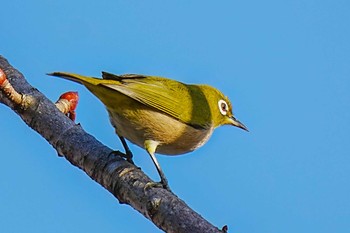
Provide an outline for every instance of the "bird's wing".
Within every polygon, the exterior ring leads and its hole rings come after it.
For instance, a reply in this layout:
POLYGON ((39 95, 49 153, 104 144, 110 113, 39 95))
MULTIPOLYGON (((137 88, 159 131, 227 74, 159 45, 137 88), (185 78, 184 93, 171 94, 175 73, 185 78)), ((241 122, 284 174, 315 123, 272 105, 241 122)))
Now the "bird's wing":
POLYGON ((159 77, 132 75, 122 75, 124 76, 109 77, 107 78, 116 80, 120 82, 115 84, 111 83, 100 83, 102 85, 115 90, 141 103, 154 108, 179 120, 185 123, 193 126, 197 128, 205 128, 207 124, 202 124, 196 121, 196 117, 193 113, 193 95, 191 97, 189 85, 184 84, 176 81, 170 81, 167 79, 159 77))
POLYGON ((140 79, 147 78, 148 76, 136 74, 131 74, 117 75, 102 71, 102 78, 106 80, 114 80, 118 81, 123 82, 123 80, 130 79, 140 79))

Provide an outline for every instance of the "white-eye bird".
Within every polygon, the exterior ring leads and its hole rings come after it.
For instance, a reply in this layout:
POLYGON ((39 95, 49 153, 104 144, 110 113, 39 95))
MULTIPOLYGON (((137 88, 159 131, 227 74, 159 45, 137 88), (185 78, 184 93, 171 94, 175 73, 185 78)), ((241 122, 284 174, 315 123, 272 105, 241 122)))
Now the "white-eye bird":
POLYGON ((48 74, 71 80, 82 84, 94 94, 106 107, 109 114, 110 120, 126 151, 126 158, 132 163, 132 155, 124 138, 145 149, 151 157, 160 176, 163 187, 169 189, 167 180, 155 156, 155 152, 167 155, 177 155, 191 152, 206 143, 215 128, 224 125, 232 125, 247 130, 245 126, 234 117, 230 100, 218 90, 208 85, 198 85, 186 84, 167 78, 132 74, 118 75, 102 72, 103 79, 62 72, 55 72, 48 74))

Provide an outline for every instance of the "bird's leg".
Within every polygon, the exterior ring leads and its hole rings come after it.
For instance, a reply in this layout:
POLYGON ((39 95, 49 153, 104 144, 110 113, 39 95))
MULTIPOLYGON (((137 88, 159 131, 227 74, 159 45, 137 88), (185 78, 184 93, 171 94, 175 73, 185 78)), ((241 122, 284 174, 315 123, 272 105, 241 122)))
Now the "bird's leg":
MULTIPOLYGON (((168 189, 166 190, 171 191, 169 186, 168 183, 167 179, 164 174, 160 166, 160 165, 157 160, 154 153, 149 153, 149 155, 150 155, 153 162, 156 168, 161 179, 160 184, 161 184, 163 188, 168 189)), ((155 186, 153 185, 151 184, 150 186, 155 186)), ((154 185, 156 186, 158 185, 154 185)))
POLYGON ((133 155, 126 142, 125 138, 121 136, 119 136, 120 139, 125 150, 125 156, 122 156, 127 159, 127 161, 133 164, 134 164, 132 157, 133 159, 133 155))
MULTIPOLYGON (((144 144, 145 148, 150 156, 156 168, 161 179, 160 183, 162 187, 166 189, 171 192, 168 182, 155 156, 155 152, 157 147, 159 143, 155 141, 151 140, 146 140, 144 144)), ((150 183, 146 185, 146 188, 149 187, 159 186, 159 183, 150 183)))

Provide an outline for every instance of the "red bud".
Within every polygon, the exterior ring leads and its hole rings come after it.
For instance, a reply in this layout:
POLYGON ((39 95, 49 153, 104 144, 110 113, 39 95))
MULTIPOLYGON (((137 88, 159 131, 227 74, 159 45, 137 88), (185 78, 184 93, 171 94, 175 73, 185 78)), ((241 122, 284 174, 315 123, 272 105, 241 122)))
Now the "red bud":
POLYGON ((79 97, 78 92, 77 92, 69 91, 71 92, 67 92, 61 95, 59 99, 64 99, 68 100, 70 104, 70 109, 69 107, 70 112, 74 111, 76 108, 78 103, 79 97))
POLYGON ((2 86, 5 82, 6 80, 7 82, 7 78, 5 74, 1 68, 0 71, 0 86, 2 86))

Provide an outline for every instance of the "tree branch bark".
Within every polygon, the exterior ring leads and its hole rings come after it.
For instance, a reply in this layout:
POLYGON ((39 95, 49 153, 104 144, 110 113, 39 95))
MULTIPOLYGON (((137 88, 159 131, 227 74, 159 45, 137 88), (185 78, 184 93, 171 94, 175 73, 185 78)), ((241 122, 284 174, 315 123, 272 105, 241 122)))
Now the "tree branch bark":
POLYGON ((57 151, 59 155, 63 156, 73 165, 81 169, 91 178, 100 184, 117 198, 120 203, 128 204, 154 223, 158 227, 166 232, 186 233, 227 232, 227 226, 220 230, 211 224, 197 213, 188 207, 185 203, 172 193, 162 188, 145 188, 146 184, 153 181, 148 177, 142 171, 122 158, 116 155, 109 155, 113 151, 98 141, 92 136, 84 131, 80 125, 75 123, 58 110, 54 104, 35 88, 29 84, 21 73, 11 66, 5 58, 0 55, 0 67, 6 75, 8 80, 14 88, 21 96, 21 103, 18 103, 9 96, 4 89, 0 89, 0 102, 6 105, 15 111, 23 120, 27 125, 36 131, 50 143, 57 151))

